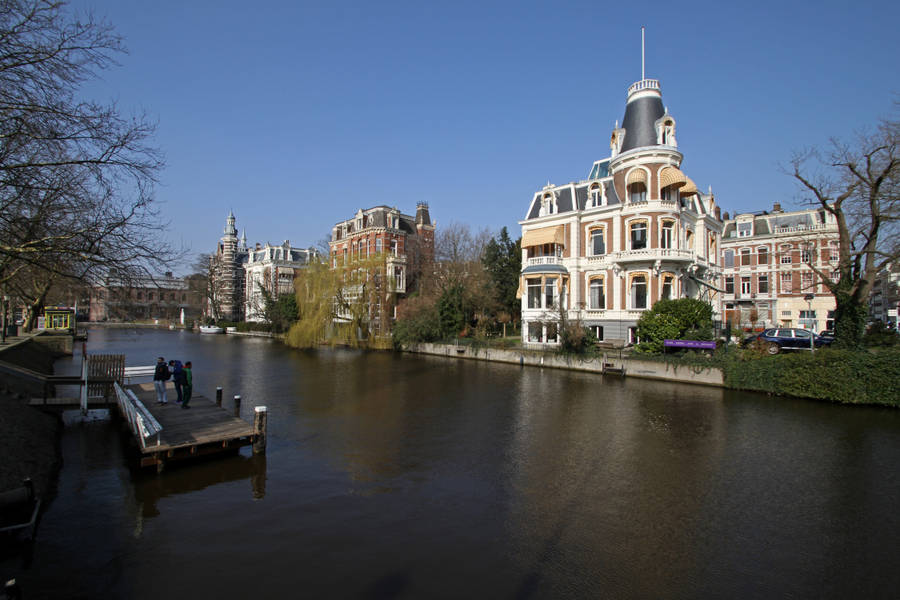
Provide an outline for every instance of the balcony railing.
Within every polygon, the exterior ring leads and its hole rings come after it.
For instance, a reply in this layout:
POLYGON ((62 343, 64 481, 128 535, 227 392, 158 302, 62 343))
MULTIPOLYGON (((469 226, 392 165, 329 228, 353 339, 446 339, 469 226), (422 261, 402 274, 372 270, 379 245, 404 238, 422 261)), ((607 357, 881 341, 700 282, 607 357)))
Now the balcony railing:
POLYGON ((659 259, 668 260, 689 261, 694 260, 694 254, 691 250, 683 249, 655 248, 650 249, 630 250, 612 253, 611 256, 616 262, 631 261, 638 261, 655 260, 659 259))
POLYGON ((528 258, 526 261, 526 266, 549 265, 561 265, 563 262, 563 258, 555 256, 541 256, 539 257, 528 258))
POLYGON ((634 83, 629 87, 627 92, 629 96, 633 93, 643 90, 648 89, 660 90, 659 80, 653 79, 643 79, 634 83))

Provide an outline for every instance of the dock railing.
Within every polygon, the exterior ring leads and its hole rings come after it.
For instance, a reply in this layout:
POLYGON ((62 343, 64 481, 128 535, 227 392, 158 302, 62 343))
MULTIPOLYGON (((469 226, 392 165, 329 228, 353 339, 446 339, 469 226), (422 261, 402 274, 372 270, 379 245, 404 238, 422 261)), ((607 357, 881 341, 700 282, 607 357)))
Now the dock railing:
POLYGON ((117 381, 114 385, 117 401, 121 415, 125 418, 132 432, 140 442, 142 448, 147 448, 147 438, 155 436, 156 445, 160 446, 160 433, 163 427, 147 409, 131 390, 124 390, 117 381))

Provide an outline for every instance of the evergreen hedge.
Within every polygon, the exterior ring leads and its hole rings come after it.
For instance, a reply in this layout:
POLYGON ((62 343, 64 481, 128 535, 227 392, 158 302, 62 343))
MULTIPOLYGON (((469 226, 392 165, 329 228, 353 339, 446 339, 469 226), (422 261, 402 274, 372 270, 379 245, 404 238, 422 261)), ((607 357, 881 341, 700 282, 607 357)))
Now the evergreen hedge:
POLYGON ((900 349, 892 348, 878 351, 852 350, 827 348, 811 352, 798 351, 771 356, 760 356, 748 352, 734 353, 724 364, 725 385, 730 388, 768 392, 775 394, 818 399, 844 403, 900 406, 900 349))

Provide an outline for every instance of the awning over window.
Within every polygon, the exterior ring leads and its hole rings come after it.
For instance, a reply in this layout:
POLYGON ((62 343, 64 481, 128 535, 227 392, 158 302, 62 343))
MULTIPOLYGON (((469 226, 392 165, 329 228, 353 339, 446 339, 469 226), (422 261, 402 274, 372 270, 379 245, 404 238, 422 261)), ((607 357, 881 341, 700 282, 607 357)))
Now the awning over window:
POLYGON ((525 231, 522 238, 521 247, 540 246, 546 244, 557 244, 565 246, 565 239, 564 228, 561 224, 560 226, 548 227, 525 231))
POLYGON ((689 177, 685 176, 686 183, 679 191, 681 195, 687 195, 698 194, 699 191, 696 185, 689 177))
POLYGON ((647 183, 647 172, 640 168, 635 168, 627 175, 626 185, 630 185, 636 183, 647 183))
POLYGON ((669 166, 660 170, 660 189, 672 186, 683 186, 687 184, 687 178, 677 167, 669 166))

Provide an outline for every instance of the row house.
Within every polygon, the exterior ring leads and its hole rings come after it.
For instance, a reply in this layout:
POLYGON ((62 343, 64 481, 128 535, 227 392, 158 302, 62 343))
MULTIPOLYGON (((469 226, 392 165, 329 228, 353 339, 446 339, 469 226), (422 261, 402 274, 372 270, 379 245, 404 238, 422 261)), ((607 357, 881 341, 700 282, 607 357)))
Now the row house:
POLYGON ((712 193, 703 194, 681 170, 683 156, 678 149, 675 118, 664 108, 658 80, 643 79, 629 87, 622 126, 616 123, 610 141, 610 157, 595 161, 586 180, 560 185, 549 184, 534 194, 522 225, 522 268, 519 293, 522 302, 523 342, 532 345, 553 345, 559 343, 559 324, 562 319, 576 320, 593 331, 599 340, 636 342, 636 324, 641 314, 661 298, 701 298, 718 307, 718 284, 721 274, 719 249, 723 224, 712 193))
MULTIPOLYGON (((352 218, 338 223, 333 227, 329 244, 331 269, 342 269, 377 257, 384 261, 380 268, 364 274, 368 286, 358 283, 343 289, 345 298, 356 300, 363 289, 378 290, 377 299, 368 300, 368 321, 373 325, 382 322, 383 318, 395 319, 396 298, 410 291, 410 275, 425 263, 433 260, 435 226, 431 223, 428 204, 420 201, 417 205, 415 216, 403 214, 397 208, 384 205, 358 210, 352 218), (382 313, 389 307, 390 315, 382 313)), ((349 320, 345 314, 340 320, 349 320)))
POLYGON ((896 329, 898 324, 898 309, 900 309, 900 263, 893 263, 886 266, 876 274, 870 294, 870 311, 869 315, 871 320, 890 325, 896 329))
POLYGON ((726 215, 722 244, 723 258, 722 300, 725 319, 734 326, 747 330, 759 330, 770 326, 801 327, 817 331, 832 328, 835 299, 812 268, 831 273, 838 265, 838 229, 834 216, 821 209, 785 211, 777 203, 771 212, 740 214, 731 219, 726 215))
POLYGON ((254 249, 248 249, 246 262, 244 264, 246 298, 244 320, 251 322, 264 320, 265 304, 266 295, 276 300, 281 295, 295 293, 294 280, 302 269, 306 268, 309 263, 318 259, 319 255, 318 251, 312 248, 291 248, 290 241, 286 240, 278 247, 267 243, 263 246, 257 243, 254 249))

